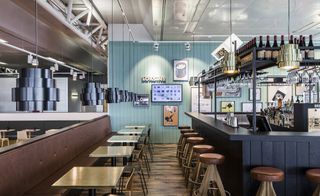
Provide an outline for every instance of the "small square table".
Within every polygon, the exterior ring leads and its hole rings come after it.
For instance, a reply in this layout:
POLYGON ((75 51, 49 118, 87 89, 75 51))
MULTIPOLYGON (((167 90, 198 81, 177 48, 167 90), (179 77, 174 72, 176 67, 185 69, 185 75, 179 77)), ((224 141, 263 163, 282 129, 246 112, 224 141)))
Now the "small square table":
POLYGON ((125 166, 127 163, 127 158, 130 158, 133 152, 134 148, 134 146, 100 146, 92 152, 89 156, 90 157, 101 157, 111 158, 112 166, 116 166, 116 158, 119 157, 123 157, 123 165, 125 166))
POLYGON ((126 129, 122 129, 117 132, 117 134, 130 135, 141 135, 143 133, 144 129, 142 128, 124 128, 126 129))
POLYGON ((138 143, 140 136, 123 135, 115 135, 113 136, 107 140, 107 142, 112 143, 138 143))
POLYGON ((58 188, 79 189, 89 189, 89 196, 96 196, 96 188, 115 188, 123 172, 124 167, 74 167, 70 170, 53 184, 52 183, 52 187, 58 188))

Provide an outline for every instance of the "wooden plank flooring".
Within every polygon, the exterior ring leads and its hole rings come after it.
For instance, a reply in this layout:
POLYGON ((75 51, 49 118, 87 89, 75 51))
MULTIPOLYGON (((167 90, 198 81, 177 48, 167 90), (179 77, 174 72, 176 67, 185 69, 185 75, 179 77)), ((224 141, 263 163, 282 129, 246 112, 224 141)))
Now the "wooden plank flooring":
MULTIPOLYGON (((149 179, 146 175, 146 179, 149 191, 148 196, 185 196, 189 195, 189 193, 185 186, 184 177, 183 177, 181 168, 179 167, 177 158, 175 157, 176 149, 176 144, 158 144, 153 146, 155 147, 154 151, 154 161, 150 163, 151 171, 149 179)), ((134 178, 133 187, 134 187, 133 191, 132 196, 143 196, 138 174, 134 178)), ((101 195, 105 193, 109 192, 109 190, 105 190, 99 189, 97 191, 97 195, 101 195)), ((87 192, 82 192, 81 196, 87 195, 87 192)))

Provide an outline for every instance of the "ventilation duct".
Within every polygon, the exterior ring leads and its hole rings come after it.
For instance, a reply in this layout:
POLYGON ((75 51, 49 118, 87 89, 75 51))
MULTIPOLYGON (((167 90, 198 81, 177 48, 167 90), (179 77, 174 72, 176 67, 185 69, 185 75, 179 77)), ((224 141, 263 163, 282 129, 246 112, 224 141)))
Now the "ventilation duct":
POLYGON ((59 101, 59 88, 57 90, 55 81, 52 77, 52 71, 48 69, 34 68, 24 68, 21 70, 20 77, 16 81, 16 86, 18 87, 12 89, 12 100, 16 102, 16 110, 19 111, 39 112, 46 111, 56 111, 56 102, 59 101))

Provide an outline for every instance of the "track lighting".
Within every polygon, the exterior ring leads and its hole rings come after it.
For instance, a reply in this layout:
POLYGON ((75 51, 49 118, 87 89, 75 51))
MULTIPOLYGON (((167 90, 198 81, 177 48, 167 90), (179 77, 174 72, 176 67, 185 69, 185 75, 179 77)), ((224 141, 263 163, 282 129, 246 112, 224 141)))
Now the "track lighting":
POLYGON ((33 58, 32 63, 31 62, 32 66, 38 66, 39 64, 38 58, 33 58))
POLYGON ((70 69, 70 75, 73 75, 74 74, 74 70, 72 69, 70 69))
POLYGON ((56 70, 54 66, 51 66, 50 69, 52 72, 55 72, 56 70))
POLYGON ((73 77, 73 81, 76 81, 77 79, 77 72, 74 72, 72 76, 73 77))
POLYGON ((59 70, 59 66, 58 63, 54 63, 54 67, 55 71, 58 71, 59 70))
POLYGON ((155 52, 158 52, 159 48, 159 44, 160 43, 156 42, 153 44, 153 48, 155 52))
POLYGON ((27 59, 27 63, 30 64, 32 63, 33 57, 31 54, 29 54, 27 59))

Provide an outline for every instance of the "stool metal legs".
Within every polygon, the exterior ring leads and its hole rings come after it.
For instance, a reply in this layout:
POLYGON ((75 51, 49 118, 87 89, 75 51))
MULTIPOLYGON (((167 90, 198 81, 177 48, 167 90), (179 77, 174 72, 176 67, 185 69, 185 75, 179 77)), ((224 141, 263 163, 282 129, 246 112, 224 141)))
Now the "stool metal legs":
POLYGON ((320 194, 320 185, 317 185, 316 189, 315 190, 312 195, 313 196, 319 196, 320 194))
POLYGON ((218 170, 216 165, 209 165, 206 171, 205 175, 203 179, 200 187, 198 191, 197 196, 207 196, 207 193, 210 188, 210 186, 211 182, 215 182, 218 189, 218 191, 220 194, 220 196, 226 196, 225 190, 222 183, 218 170))
POLYGON ((276 195, 275 191, 273 187, 273 183, 271 182, 266 182, 265 181, 261 182, 261 183, 258 190, 256 194, 256 196, 276 196, 276 195))

